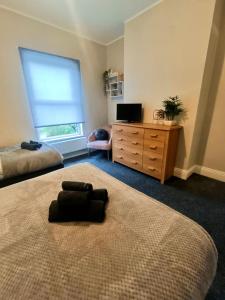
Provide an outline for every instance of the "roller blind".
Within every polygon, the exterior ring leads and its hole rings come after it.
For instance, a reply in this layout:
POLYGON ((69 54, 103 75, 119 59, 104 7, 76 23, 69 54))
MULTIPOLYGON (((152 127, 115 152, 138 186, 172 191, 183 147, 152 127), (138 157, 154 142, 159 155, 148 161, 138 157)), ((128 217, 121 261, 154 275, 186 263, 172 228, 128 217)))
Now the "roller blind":
POLYGON ((79 61, 58 56, 22 48, 19 48, 24 74, 33 120, 35 127, 42 127, 54 125, 58 125, 84 122, 82 99, 80 67, 80 63, 79 61))

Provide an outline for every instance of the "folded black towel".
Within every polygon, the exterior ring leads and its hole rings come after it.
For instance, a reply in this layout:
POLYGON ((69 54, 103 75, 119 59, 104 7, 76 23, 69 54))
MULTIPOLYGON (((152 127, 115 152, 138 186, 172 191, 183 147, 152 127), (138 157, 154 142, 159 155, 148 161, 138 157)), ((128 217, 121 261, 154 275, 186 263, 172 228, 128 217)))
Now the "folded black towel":
POLYGON ((24 149, 32 151, 37 150, 40 148, 35 144, 31 144, 26 142, 22 142, 21 144, 21 148, 24 149))
POLYGON ((60 211, 57 200, 55 200, 51 202, 49 209, 49 214, 48 221, 51 222, 67 222, 72 221, 72 217, 71 212, 66 213, 60 212, 60 211))
POLYGON ((72 191, 62 191, 58 194, 58 198, 57 199, 59 208, 63 210, 66 209, 75 209, 80 212, 87 211, 88 207, 89 209, 90 197, 90 192, 72 191))
POLYGON ((104 221, 105 215, 105 205, 103 201, 99 200, 94 201, 90 202, 90 205, 86 213, 79 213, 76 209, 72 209, 65 211, 66 210, 63 211, 60 209, 58 201, 55 200, 51 202, 49 209, 49 216, 48 218, 49 222, 62 222, 81 221, 102 222, 104 221))
POLYGON ((108 193, 106 189, 97 189, 93 190, 93 188, 92 184, 88 183, 71 181, 64 181, 63 180, 62 185, 63 190, 72 191, 92 191, 91 199, 94 200, 102 200, 106 203, 108 200, 108 193))
POLYGON ((32 145, 36 145, 39 149, 40 148, 42 147, 42 143, 40 143, 36 141, 30 140, 30 144, 32 145))
POLYGON ((101 200, 94 200, 96 201, 91 201, 90 204, 88 215, 88 221, 95 222, 99 222, 99 223, 104 221, 105 217, 105 203, 101 200))
POLYGON ((91 194, 91 200, 101 200, 105 203, 107 203, 108 199, 108 193, 106 189, 96 189, 92 191, 91 194))
POLYGON ((72 181, 64 181, 63 180, 62 185, 63 190, 74 191, 92 191, 93 189, 93 188, 92 184, 88 183, 72 181))

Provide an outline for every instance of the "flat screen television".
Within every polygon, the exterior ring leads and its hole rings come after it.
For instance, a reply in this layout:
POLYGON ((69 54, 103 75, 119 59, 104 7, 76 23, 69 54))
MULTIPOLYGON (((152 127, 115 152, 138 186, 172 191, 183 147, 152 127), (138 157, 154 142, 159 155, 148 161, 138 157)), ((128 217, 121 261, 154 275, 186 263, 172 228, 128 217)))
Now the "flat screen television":
POLYGON ((140 103, 125 103, 121 104, 117 104, 117 113, 116 117, 118 121, 129 122, 141 122, 142 120, 142 104, 140 103))

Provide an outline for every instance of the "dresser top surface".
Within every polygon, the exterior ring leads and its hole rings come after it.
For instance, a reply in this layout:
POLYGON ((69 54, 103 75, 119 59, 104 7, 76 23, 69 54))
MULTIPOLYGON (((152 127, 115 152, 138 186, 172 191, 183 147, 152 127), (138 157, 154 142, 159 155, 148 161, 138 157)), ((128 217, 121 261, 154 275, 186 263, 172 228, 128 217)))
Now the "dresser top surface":
POLYGON ((150 129, 163 130, 168 131, 181 129, 183 127, 178 125, 173 125, 171 126, 159 124, 147 123, 128 123, 116 122, 112 124, 114 125, 112 126, 116 125, 121 126, 125 126, 134 127, 150 129))

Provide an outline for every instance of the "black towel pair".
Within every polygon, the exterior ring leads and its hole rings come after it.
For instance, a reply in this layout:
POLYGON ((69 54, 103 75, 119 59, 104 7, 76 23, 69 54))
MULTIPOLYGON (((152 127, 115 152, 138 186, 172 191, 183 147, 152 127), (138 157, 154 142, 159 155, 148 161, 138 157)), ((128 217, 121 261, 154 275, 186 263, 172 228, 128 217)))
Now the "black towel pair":
POLYGON ((21 149, 24 149, 32 151, 40 149, 42 146, 42 144, 38 142, 30 140, 30 142, 22 142, 21 145, 21 149))
POLYGON ((82 221, 103 222, 105 217, 105 207, 108 200, 108 194, 106 189, 99 189, 93 190, 93 186, 89 183, 77 182, 64 181, 62 184, 63 191, 58 194, 58 198, 52 202, 49 208, 49 222, 63 222, 78 221, 82 221))

